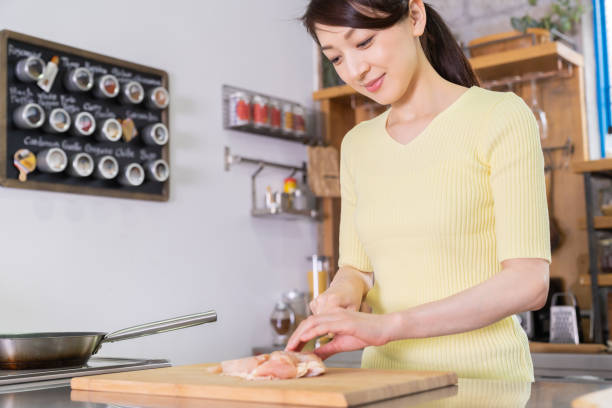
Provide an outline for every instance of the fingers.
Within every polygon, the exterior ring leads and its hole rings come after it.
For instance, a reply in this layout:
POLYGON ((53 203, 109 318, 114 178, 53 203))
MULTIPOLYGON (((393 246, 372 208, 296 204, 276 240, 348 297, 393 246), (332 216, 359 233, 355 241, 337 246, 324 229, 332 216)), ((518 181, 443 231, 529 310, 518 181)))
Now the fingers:
POLYGON ((304 331, 309 329, 312 325, 314 316, 310 316, 299 325, 295 330, 288 341, 287 345, 285 350, 290 351, 298 351, 302 349, 306 342, 300 342, 300 339, 304 331))
POLYGON ((317 356, 323 360, 327 359, 328 358, 332 355, 342 351, 338 347, 339 342, 335 340, 332 340, 332 341, 326 344, 315 349, 314 352, 317 356))
POLYGON ((312 313, 316 315, 319 314, 328 313, 336 309, 347 309, 356 311, 357 309, 355 306, 350 304, 347 300, 343 299, 344 297, 333 291, 328 290, 317 297, 310 302, 309 306, 312 313))
POLYGON ((343 310, 340 310, 335 313, 311 316, 304 321, 295 331, 289 340, 286 349, 291 351, 313 339, 320 336, 327 335, 328 333, 337 334, 349 333, 352 323, 347 312, 343 310))

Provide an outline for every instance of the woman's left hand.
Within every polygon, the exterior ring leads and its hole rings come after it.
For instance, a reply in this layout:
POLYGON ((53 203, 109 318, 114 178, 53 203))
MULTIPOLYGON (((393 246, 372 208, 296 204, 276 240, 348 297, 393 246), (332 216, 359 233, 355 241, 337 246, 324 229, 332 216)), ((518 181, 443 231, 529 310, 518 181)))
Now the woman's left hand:
POLYGON ((336 353, 362 349, 367 346, 382 346, 391 340, 391 331, 393 330, 392 315, 385 314, 381 315, 337 309, 336 311, 323 314, 310 316, 297 327, 287 344, 286 350, 293 351, 300 351, 307 342, 314 338, 331 333, 335 337, 329 342, 313 351, 323 360, 336 353))

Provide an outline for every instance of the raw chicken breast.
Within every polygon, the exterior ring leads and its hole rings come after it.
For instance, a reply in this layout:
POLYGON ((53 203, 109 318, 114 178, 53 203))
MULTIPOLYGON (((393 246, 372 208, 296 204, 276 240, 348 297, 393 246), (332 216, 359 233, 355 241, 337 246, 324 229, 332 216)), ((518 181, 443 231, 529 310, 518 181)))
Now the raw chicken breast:
POLYGON ((312 353, 280 351, 275 351, 270 354, 264 354, 253 357, 249 357, 241 359, 224 361, 220 365, 214 366, 208 368, 209 372, 221 373, 224 375, 236 376, 251 380, 290 379, 304 377, 311 377, 323 374, 326 370, 323 362, 319 357, 312 353))

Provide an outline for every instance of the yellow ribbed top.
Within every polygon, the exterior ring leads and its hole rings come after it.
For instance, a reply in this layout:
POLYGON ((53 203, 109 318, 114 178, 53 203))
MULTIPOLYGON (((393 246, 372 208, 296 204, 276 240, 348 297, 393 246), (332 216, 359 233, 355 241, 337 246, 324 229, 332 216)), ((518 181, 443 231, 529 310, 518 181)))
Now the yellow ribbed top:
MULTIPOLYGON (((445 298, 485 281, 501 270, 500 261, 513 258, 542 258, 550 261, 550 242, 543 157, 537 124, 531 111, 521 98, 510 92, 496 92, 473 86, 433 119, 415 139, 404 145, 394 140, 385 130, 389 111, 355 126, 343 139, 341 150, 341 213, 339 266, 348 265, 364 271, 374 271, 375 285, 365 298, 375 313, 390 313, 445 298)), ((508 317, 487 327, 469 332, 433 338, 395 341, 383 346, 365 348, 361 366, 372 368, 395 368, 455 371, 460 377, 533 381, 533 369, 526 336, 515 317, 508 317)))

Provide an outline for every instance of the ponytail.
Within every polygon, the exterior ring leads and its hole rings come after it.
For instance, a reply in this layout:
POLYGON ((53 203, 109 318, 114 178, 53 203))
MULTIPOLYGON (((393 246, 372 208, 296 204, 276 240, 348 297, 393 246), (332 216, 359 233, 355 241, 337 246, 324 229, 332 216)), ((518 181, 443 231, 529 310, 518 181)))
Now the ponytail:
POLYGON ((440 15, 429 4, 425 3, 426 15, 426 24, 424 32, 420 38, 420 42, 424 52, 429 62, 440 76, 449 81, 464 86, 469 87, 480 84, 468 60, 446 24, 440 15))

